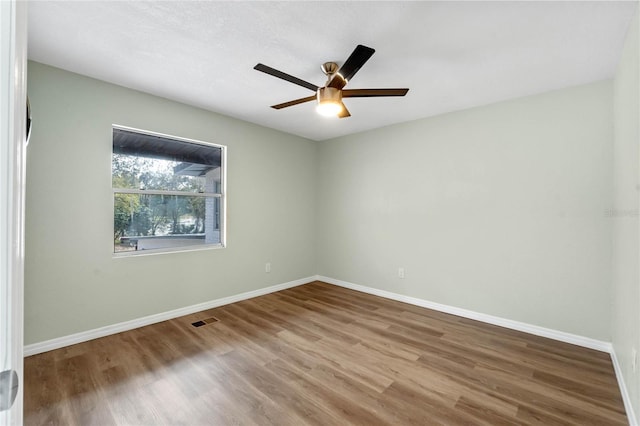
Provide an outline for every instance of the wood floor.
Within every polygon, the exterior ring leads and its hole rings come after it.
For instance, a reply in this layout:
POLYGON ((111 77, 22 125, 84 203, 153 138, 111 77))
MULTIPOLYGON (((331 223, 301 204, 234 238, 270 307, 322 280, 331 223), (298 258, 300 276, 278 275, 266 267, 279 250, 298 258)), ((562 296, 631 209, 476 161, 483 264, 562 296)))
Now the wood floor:
POLYGON ((306 285, 26 358, 25 363, 25 424, 92 425, 306 425, 395 425, 468 424, 621 425, 627 422, 609 354, 602 353, 317 282, 306 285), (190 323, 212 318, 208 324, 196 328, 190 323))

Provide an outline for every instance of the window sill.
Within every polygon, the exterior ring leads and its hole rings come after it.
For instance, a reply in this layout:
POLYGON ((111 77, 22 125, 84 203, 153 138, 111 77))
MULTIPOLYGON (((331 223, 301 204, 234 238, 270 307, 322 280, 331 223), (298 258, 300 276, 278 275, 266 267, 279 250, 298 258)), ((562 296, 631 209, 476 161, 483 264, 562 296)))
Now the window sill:
POLYGON ((169 249, 160 249, 144 250, 124 252, 112 253, 112 258, 115 259, 128 258, 144 256, 160 255, 178 253, 200 251, 206 251, 211 250, 224 249, 225 245, 221 244, 209 244, 204 246, 184 247, 180 247, 169 249))

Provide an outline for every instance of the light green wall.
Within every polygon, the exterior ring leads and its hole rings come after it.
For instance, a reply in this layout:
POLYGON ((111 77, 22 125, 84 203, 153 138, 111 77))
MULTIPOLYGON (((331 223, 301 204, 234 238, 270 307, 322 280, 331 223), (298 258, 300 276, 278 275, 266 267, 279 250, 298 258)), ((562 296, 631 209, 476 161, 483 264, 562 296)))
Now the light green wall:
POLYGON ((25 322, 26 344, 34 343, 316 274, 606 341, 611 340, 611 226, 612 139, 613 133, 612 83, 606 81, 420 120, 318 143, 35 63, 29 63, 29 89, 35 124, 28 160, 25 322), (228 145, 228 245, 227 249, 116 259, 111 256, 112 200, 110 181, 111 127, 112 123, 228 145), (264 262, 272 261, 272 274, 264 274, 264 262), (406 279, 397 278, 398 266, 406 268, 406 279))
POLYGON ((611 220, 604 213, 611 206, 612 132, 612 82, 605 81, 383 128, 319 143, 317 240, 318 244, 318 271, 320 275, 601 340, 610 341, 611 220), (398 267, 405 267, 406 279, 398 279, 398 267))
POLYGON ((28 156, 26 231, 25 324, 25 344, 38 342, 310 276, 315 274, 314 230, 315 216, 316 147, 314 142, 36 63, 30 61, 28 78, 34 125, 28 156), (112 254, 111 124, 116 124, 226 145, 228 150, 228 247, 224 249, 113 259, 112 254), (272 262, 272 273, 264 273, 264 263, 272 262))
POLYGON ((639 149, 640 139, 640 66, 639 20, 637 12, 629 31, 614 83, 614 205, 616 214, 613 219, 613 292, 612 341, 631 400, 635 405, 636 417, 640 419, 640 368, 634 373, 632 369, 632 349, 640 350, 640 254, 639 250, 640 232, 638 211, 639 207, 640 161, 639 149))

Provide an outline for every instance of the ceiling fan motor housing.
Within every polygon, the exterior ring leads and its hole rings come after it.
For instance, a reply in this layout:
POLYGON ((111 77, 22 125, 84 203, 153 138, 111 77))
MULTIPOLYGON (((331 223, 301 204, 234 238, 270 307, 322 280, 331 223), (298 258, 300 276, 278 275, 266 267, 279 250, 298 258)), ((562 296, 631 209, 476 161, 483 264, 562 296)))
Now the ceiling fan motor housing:
POLYGON ((339 89, 331 87, 324 87, 318 89, 317 94, 317 100, 319 104, 327 102, 334 103, 342 103, 342 91, 339 89))

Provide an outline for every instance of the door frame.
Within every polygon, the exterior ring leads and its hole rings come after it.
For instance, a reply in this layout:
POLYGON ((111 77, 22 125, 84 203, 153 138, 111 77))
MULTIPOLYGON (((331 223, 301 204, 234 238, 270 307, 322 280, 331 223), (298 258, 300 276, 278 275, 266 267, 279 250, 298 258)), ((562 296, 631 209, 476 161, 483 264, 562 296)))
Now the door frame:
POLYGON ((0 205, 6 206, 2 218, 7 239, 0 244, 4 244, 1 254, 5 271, 0 271, 0 283, 4 300, 0 301, 4 318, 0 319, 11 330, 8 345, 3 343, 0 355, 0 362, 4 363, 8 359, 9 367, 17 372, 19 380, 19 387, 16 399, 11 409, 0 413, 0 424, 21 425, 23 421, 23 321, 25 191, 26 143, 26 106, 27 92, 26 88, 27 52, 27 2, 23 0, 2 0, 2 14, 7 13, 7 19, 12 23, 8 27, 3 25, 1 31, 2 39, 9 42, 2 47, 2 74, 9 78, 2 82, 3 102, 9 103, 3 107, 2 127, 8 126, 2 130, 2 155, 0 159, 0 169, 5 173, 6 185, 0 186, 0 205))

